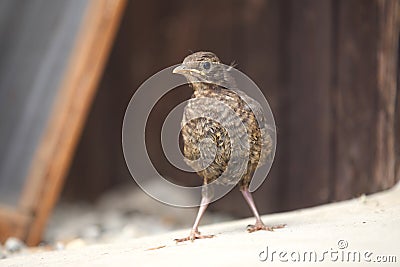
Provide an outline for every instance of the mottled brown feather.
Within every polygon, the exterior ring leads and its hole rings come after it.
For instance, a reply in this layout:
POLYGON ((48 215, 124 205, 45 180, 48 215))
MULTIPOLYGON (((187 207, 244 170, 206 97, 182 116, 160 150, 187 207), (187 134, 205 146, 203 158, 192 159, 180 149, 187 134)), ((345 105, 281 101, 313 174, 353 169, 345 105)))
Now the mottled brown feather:
MULTIPOLYGON (((184 154, 188 165, 194 168, 203 179, 205 184, 209 183, 215 180, 221 184, 228 184, 239 183, 241 189, 247 188, 257 167, 264 163, 271 154, 273 148, 272 139, 268 132, 268 128, 263 111, 259 103, 237 88, 234 79, 227 69, 216 66, 213 71, 201 75, 188 71, 182 74, 186 77, 194 91, 192 97, 184 111, 181 131, 184 143, 184 154), (233 152, 232 138, 222 124, 231 125, 235 129, 239 129, 237 123, 243 123, 246 130, 243 132, 234 130, 230 133, 248 144, 238 144, 233 152), (227 172, 228 163, 233 157, 235 161, 232 168, 227 172), (243 175, 238 174, 238 169, 245 164, 245 171, 243 175), (194 114, 205 114, 201 117, 191 120, 187 118, 193 118, 194 114), (204 105, 195 105, 195 100, 202 99, 204 105), (219 121, 211 120, 207 114, 217 117, 219 121), (215 105, 213 101, 219 101, 227 106, 215 105), (207 166, 202 166, 205 162, 213 162, 207 166), (201 142, 207 137, 210 142, 201 142), (250 153, 246 156, 247 146, 250 153), (201 155, 204 161, 198 161, 201 155), (218 80, 219 85, 213 83, 218 80)), ((185 58, 181 66, 187 69, 201 70, 202 66, 206 61, 216 64, 221 63, 216 55, 210 52, 197 52, 185 58)))

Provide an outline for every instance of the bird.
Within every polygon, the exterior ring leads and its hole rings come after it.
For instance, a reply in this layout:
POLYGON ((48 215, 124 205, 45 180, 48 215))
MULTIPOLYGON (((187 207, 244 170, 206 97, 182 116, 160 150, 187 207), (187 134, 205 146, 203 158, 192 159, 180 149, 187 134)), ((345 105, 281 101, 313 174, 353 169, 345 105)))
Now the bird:
MULTIPOLYGON (((255 170, 273 157, 273 140, 261 105, 238 88, 232 70, 233 66, 224 65, 213 52, 201 51, 188 55, 181 64, 174 68, 172 72, 184 76, 193 91, 192 96, 184 109, 181 127, 181 133, 183 141, 183 151, 185 162, 196 171, 203 180, 203 185, 217 184, 224 185, 238 185, 240 190, 256 219, 255 224, 247 227, 248 232, 263 230, 271 231, 275 229, 284 227, 284 225, 268 226, 263 223, 249 188, 255 170), (243 171, 237 171, 244 167, 243 171), (230 160, 234 163, 229 165, 230 160)), ((201 202, 197 216, 188 237, 174 239, 177 242, 199 239, 211 238, 215 235, 204 235, 200 233, 198 228, 201 219, 213 197, 212 186, 203 187, 201 202)))

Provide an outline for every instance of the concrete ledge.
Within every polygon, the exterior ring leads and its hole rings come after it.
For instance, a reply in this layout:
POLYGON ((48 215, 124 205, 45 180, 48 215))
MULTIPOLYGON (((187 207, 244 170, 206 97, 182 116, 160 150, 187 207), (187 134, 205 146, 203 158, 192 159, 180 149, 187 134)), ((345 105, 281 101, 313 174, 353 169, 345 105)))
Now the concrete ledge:
POLYGON ((310 266, 310 262, 314 262, 316 256, 320 266, 363 266, 370 261, 368 266, 399 266, 400 262, 399 242, 400 238, 400 187, 398 184, 394 189, 372 195, 351 200, 297 211, 263 216, 264 222, 270 225, 286 223, 288 227, 271 232, 262 231, 250 234, 245 231, 246 225, 254 223, 253 218, 207 226, 203 226, 199 229, 205 234, 216 234, 215 238, 177 244, 172 239, 187 236, 189 229, 161 235, 136 239, 129 242, 104 245, 97 245, 62 251, 44 252, 7 259, 0 261, 0 266, 140 266, 144 265, 157 266, 251 266, 255 265, 266 266, 287 266, 296 262, 296 266, 310 266), (397 262, 393 263, 378 264, 384 260, 397 262))

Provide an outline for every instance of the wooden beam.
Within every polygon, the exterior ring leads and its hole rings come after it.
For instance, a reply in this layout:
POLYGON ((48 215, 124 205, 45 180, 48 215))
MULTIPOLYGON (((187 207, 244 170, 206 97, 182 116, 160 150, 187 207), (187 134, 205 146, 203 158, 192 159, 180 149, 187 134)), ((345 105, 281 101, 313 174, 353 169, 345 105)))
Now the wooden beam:
POLYGON ((83 126, 88 111, 96 90, 97 85, 108 55, 126 0, 91 0, 72 54, 62 83, 46 130, 43 135, 30 169, 28 178, 20 205, 22 211, 34 217, 25 237, 27 244, 36 245, 40 240, 48 217, 57 200, 83 126))

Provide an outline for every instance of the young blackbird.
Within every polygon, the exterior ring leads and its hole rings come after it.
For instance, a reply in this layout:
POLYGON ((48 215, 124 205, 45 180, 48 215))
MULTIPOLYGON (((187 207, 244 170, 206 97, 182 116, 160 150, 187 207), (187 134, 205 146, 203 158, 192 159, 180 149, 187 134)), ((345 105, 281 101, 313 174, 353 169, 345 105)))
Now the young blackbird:
MULTIPOLYGON (((223 65, 215 54, 210 52, 196 52, 186 57, 181 65, 174 69, 173 73, 184 75, 194 91, 191 100, 202 100, 201 104, 195 104, 189 101, 184 111, 181 131, 184 144, 184 154, 186 163, 196 171, 199 176, 203 178, 203 183, 207 185, 214 181, 219 185, 239 184, 240 190, 251 209, 256 219, 255 225, 249 225, 247 229, 251 232, 262 230, 272 230, 283 226, 268 227, 264 225, 259 215, 251 194, 248 189, 254 172, 258 166, 265 163, 267 159, 272 157, 273 144, 262 108, 259 103, 236 88, 236 83, 230 69, 223 65), (234 145, 232 140, 236 138, 243 149, 233 149, 234 145), (245 131, 240 131, 238 123, 244 126, 245 131), (234 161, 233 166, 227 168, 230 160, 234 161), (227 131, 226 125, 230 125, 233 130, 227 131), (238 171, 240 166, 244 166, 244 172, 238 171), (201 142, 206 138, 210 142, 201 142)), ((203 190, 201 204, 194 224, 189 236, 181 239, 174 239, 178 242, 213 237, 213 235, 201 235, 198 229, 200 220, 212 198, 212 189, 203 190)))

